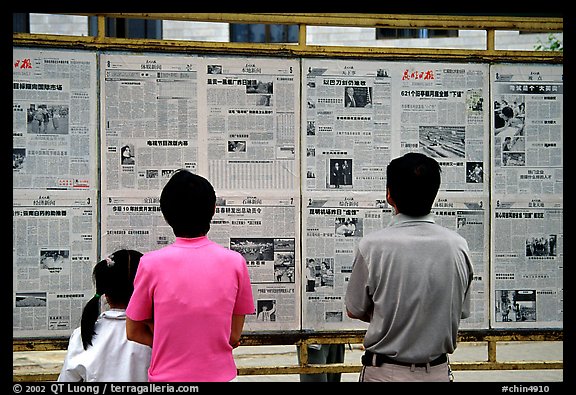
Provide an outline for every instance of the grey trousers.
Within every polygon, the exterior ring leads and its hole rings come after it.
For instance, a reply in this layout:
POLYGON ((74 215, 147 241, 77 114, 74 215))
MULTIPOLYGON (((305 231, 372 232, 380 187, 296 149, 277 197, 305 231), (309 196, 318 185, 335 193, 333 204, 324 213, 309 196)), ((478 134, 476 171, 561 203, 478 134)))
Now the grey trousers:
MULTIPOLYGON (((308 347, 308 362, 312 364, 322 364, 343 363, 345 354, 345 344, 325 344, 321 346, 320 350, 308 347)), ((321 373, 319 374, 300 374, 300 382, 341 382, 341 373, 321 373)), ((298 361, 300 364, 300 354, 298 349, 298 361)))
POLYGON ((380 367, 368 366, 363 366, 359 378, 360 382, 443 382, 449 382, 449 375, 448 364, 446 363, 431 367, 416 367, 412 368, 408 366, 402 366, 384 363, 380 367))

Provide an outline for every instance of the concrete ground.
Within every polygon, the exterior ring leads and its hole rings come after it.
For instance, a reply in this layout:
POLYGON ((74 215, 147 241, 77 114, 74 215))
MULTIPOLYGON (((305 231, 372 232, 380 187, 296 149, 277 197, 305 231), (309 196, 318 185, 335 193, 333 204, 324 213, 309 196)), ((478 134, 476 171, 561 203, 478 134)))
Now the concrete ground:
MULTIPOLYGON (((564 382, 563 370, 546 369, 539 370, 454 371, 455 382, 564 382)), ((563 342, 534 342, 498 342, 497 347, 497 362, 514 361, 563 361, 563 342)), ((242 346, 234 350, 235 359, 238 367, 273 366, 289 366, 298 365, 295 346, 242 346)), ((66 350, 55 351, 13 352, 13 374, 48 373, 58 373, 61 367, 66 350)), ((450 356, 450 360, 454 362, 463 361, 487 361, 487 342, 477 343, 460 343, 454 354, 450 356)), ((281 375, 268 375, 238 376, 238 382, 298 382, 300 377, 296 374, 283 374, 281 375)), ((359 345, 352 345, 346 348, 345 363, 358 364, 363 351, 359 345)), ((342 382, 358 382, 358 373, 343 373, 342 382)))
MULTIPOLYGON (((563 342, 502 342, 497 344, 497 362, 514 361, 563 361, 563 342)), ((454 371, 455 382, 563 382, 563 370, 545 369, 547 370, 485 371, 454 371)), ((235 353, 237 365, 245 367, 258 366, 281 366, 297 364, 296 346, 259 346, 257 347, 239 347, 235 353)), ((450 362, 487 361, 487 343, 481 343, 461 343, 454 354, 450 356, 450 362)), ((299 381, 299 375, 279 375, 259 376, 238 376, 238 382, 270 381, 285 382, 299 381)), ((359 345, 354 345, 346 349, 345 363, 359 364, 363 351, 359 345)), ((342 382, 358 382, 358 373, 343 373, 342 382)))

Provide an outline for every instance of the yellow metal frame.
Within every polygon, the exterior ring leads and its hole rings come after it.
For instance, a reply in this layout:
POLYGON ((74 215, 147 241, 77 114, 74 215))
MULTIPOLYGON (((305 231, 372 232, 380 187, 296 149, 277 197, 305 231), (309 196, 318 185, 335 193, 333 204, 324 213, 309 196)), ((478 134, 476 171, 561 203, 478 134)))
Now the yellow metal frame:
MULTIPOLYGON (((306 13, 252 13, 75 13, 70 15, 97 16, 98 22, 97 35, 93 37, 13 33, 13 46, 66 48, 71 49, 169 52, 235 54, 260 56, 357 58, 366 59, 455 61, 478 62, 508 62, 563 63, 563 52, 495 50, 495 35, 498 30, 537 32, 563 32, 563 19, 552 17, 513 17, 454 15, 447 16, 437 15, 306 13), (229 23, 299 24, 299 40, 297 44, 228 43, 178 40, 130 39, 105 37, 105 18, 124 18, 229 23), (452 49, 328 46, 309 45, 306 41, 306 26, 344 26, 353 27, 482 30, 487 32, 486 48, 482 50, 452 49)), ((307 344, 361 344, 365 331, 307 332, 290 332, 246 334, 240 340, 244 346, 273 345, 299 345, 300 365, 265 367, 244 367, 239 369, 239 375, 259 375, 313 373, 352 373, 360 371, 361 366, 357 364, 336 364, 326 365, 308 364, 307 344)), ((563 341, 563 330, 476 330, 460 332, 458 342, 487 342, 487 360, 474 362, 452 362, 452 370, 508 370, 563 369, 563 361, 527 361, 497 362, 496 348, 497 342, 522 341, 563 341)), ((67 339, 13 339, 13 351, 46 351, 67 349, 67 339)), ((13 381, 55 381, 58 373, 13 375, 13 381)))
MULTIPOLYGON (((300 364, 273 367, 267 366, 241 367, 237 370, 239 375, 268 375, 330 373, 360 373, 361 367, 360 363, 314 364, 308 364, 308 354, 306 345, 315 343, 326 344, 362 344, 365 331, 305 332, 300 331, 260 333, 244 334, 241 338, 241 346, 290 345, 299 346, 300 364)), ((458 343, 475 342, 484 342, 487 346, 487 359, 483 361, 461 362, 451 362, 450 367, 455 371, 516 370, 530 370, 563 369, 563 361, 514 361, 498 362, 497 357, 497 342, 534 341, 563 341, 563 330, 557 329, 547 330, 472 330, 459 332, 458 343)), ((14 339, 13 344, 13 351, 46 351, 63 350, 67 348, 68 338, 64 339, 14 339)), ((50 373, 34 373, 13 375, 13 381, 56 381, 59 371, 50 373)))
POLYGON ((169 52, 223 53, 230 54, 283 56, 294 57, 330 57, 408 60, 429 60, 487 62, 530 62, 563 63, 563 53, 550 51, 495 50, 495 35, 498 30, 534 32, 563 32, 563 18, 555 17, 500 17, 496 16, 442 15, 319 13, 233 13, 74 13, 69 15, 94 16, 98 18, 97 36, 78 36, 13 33, 13 45, 24 46, 57 46, 67 48, 76 48, 106 50, 123 50, 169 52), (114 18, 168 20, 225 23, 299 24, 299 40, 297 44, 276 44, 213 42, 178 40, 134 39, 105 37, 105 18, 114 18), (306 26, 343 26, 348 27, 453 29, 468 30, 483 30, 487 32, 486 48, 482 50, 460 49, 404 48, 309 45, 306 41, 306 26))

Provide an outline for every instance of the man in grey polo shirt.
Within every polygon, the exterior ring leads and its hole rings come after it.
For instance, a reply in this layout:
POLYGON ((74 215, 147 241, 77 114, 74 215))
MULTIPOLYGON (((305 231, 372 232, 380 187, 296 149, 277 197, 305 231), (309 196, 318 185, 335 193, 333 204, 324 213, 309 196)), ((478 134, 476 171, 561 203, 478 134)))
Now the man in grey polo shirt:
POLYGON ((366 351, 362 359, 363 367, 358 381, 449 381, 449 369, 446 356, 455 350, 460 319, 470 316, 470 288, 473 272, 466 240, 455 232, 435 223, 431 209, 441 182, 439 164, 432 158, 420 153, 409 153, 391 161, 387 168, 386 198, 388 202, 396 211, 389 226, 365 236, 359 243, 355 252, 353 267, 345 297, 347 316, 370 323, 363 341, 366 351))

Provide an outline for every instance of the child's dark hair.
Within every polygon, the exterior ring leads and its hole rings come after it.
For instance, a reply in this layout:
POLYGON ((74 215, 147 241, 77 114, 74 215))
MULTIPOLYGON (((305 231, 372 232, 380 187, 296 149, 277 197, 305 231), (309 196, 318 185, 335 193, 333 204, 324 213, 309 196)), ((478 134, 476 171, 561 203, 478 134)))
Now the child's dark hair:
POLYGON ((411 216, 423 216, 429 214, 441 183, 441 169, 437 161, 431 157, 421 153, 412 152, 392 160, 387 167, 387 185, 391 197, 394 201, 399 212, 411 216))
POLYGON ((210 228, 210 223, 214 214, 216 199, 216 195, 213 187, 209 181, 201 176, 193 173, 185 169, 180 169, 175 171, 162 190, 160 198, 160 208, 167 223, 172 227, 174 234, 178 237, 198 237, 207 234, 210 228))
POLYGON ((85 350, 92 344, 92 339, 96 334, 95 329, 95 325, 100 313, 100 297, 106 295, 110 304, 127 305, 133 292, 134 288, 133 283, 142 253, 135 250, 122 249, 115 252, 106 258, 98 262, 93 269, 93 279, 96 289, 96 294, 88 301, 83 310, 81 320, 81 335, 83 346, 85 350))

